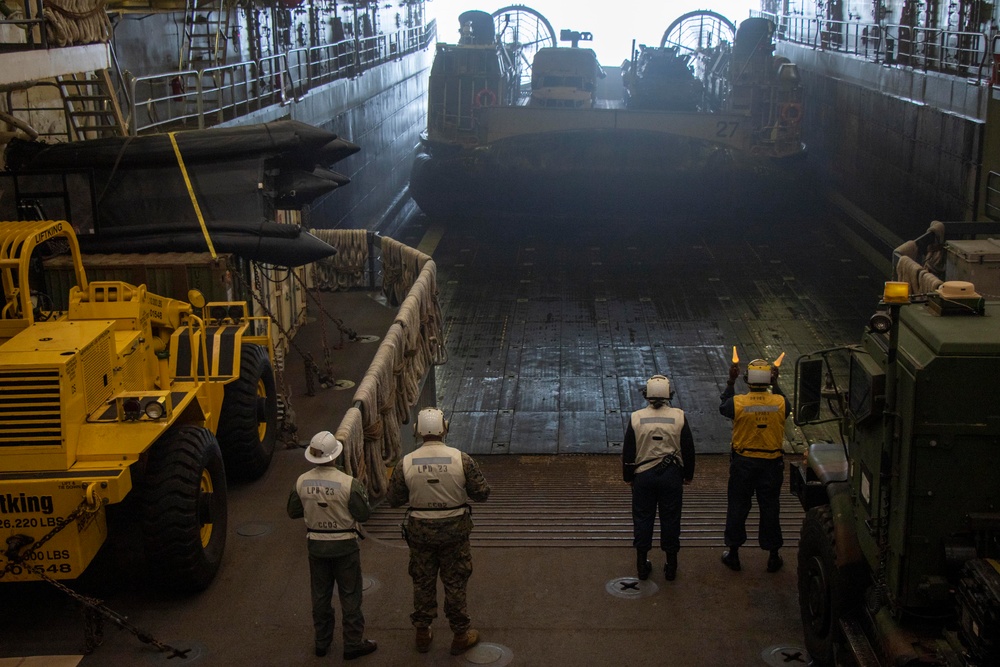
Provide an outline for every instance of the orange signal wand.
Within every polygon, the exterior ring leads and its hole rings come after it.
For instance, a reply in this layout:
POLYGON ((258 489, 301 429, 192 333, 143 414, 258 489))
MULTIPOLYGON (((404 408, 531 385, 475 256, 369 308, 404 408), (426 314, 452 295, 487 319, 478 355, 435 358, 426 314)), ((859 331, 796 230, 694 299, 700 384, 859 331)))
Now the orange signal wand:
POLYGON ((785 356, 785 352, 782 352, 779 357, 775 360, 774 364, 773 364, 776 368, 780 366, 785 356))
POLYGON ((732 363, 734 364, 738 364, 739 360, 737 353, 737 350, 735 345, 733 346, 732 363))

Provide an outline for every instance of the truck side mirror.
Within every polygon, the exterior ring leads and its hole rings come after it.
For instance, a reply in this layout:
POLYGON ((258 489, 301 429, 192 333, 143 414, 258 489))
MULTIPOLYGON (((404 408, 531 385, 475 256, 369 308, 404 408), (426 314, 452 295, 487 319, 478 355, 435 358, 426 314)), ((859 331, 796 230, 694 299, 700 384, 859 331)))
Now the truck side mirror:
POLYGON ((820 419, 823 379, 823 359, 807 359, 798 361, 796 368, 796 375, 795 414, 794 419, 795 423, 801 425, 820 419))

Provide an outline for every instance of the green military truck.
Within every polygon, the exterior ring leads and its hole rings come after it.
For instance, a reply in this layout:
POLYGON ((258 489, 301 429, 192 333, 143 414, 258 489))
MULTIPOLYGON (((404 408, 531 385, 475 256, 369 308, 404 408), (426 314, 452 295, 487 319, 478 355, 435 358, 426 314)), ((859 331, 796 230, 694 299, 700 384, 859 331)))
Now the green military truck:
POLYGON ((816 665, 969 666, 1000 665, 1000 527, 1000 302, 984 300, 969 282, 952 281, 926 295, 910 296, 907 283, 890 283, 859 344, 819 351, 800 357, 796 364, 795 423, 805 430, 826 429, 834 437, 810 443, 804 459, 790 466, 790 486, 806 510, 798 552, 798 590, 806 646, 816 665))

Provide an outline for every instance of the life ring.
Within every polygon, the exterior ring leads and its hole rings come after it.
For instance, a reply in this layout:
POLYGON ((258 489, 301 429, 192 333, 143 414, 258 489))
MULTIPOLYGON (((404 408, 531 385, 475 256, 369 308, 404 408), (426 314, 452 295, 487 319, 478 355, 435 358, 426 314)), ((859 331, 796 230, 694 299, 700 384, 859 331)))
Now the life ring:
POLYGON ((497 101, 496 93, 488 88, 484 88, 478 91, 474 97, 474 107, 486 107, 495 106, 497 101))
POLYGON ((780 109, 780 117, 783 122, 790 124, 796 124, 801 121, 802 115, 802 106, 798 103, 788 103, 782 105, 780 109))

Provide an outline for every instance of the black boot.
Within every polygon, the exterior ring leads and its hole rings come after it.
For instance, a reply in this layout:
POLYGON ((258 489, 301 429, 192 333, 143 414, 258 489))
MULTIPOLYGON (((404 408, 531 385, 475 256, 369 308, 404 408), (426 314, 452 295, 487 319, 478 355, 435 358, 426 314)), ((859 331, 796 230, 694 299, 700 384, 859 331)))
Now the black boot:
POLYGON ((652 564, 647 558, 648 550, 637 550, 637 560, 636 558, 637 576, 639 580, 647 580, 652 570, 652 564))
POLYGON ((738 552, 738 547, 730 547, 729 550, 725 551, 722 556, 722 563, 732 570, 737 571, 741 571, 741 565, 738 552))
POLYGON ((672 581, 676 578, 677 566, 677 554, 666 553, 666 563, 664 567, 664 576, 667 581, 672 581))
POLYGON ((774 573, 780 570, 783 565, 783 560, 778 551, 778 549, 770 550, 770 554, 767 563, 767 573, 774 573))

